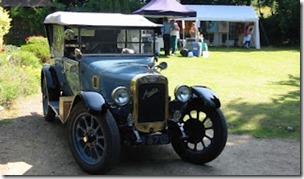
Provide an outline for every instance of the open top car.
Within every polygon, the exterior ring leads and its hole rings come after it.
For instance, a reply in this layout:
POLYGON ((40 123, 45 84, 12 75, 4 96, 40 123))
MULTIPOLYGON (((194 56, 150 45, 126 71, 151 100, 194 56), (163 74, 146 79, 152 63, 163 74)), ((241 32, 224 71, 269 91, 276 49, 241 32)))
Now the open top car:
POLYGON ((211 161, 220 155, 225 146, 227 138, 227 128, 225 119, 220 109, 220 102, 216 95, 208 88, 200 85, 189 87, 183 83, 175 88, 174 97, 170 97, 168 93, 168 79, 159 72, 168 67, 165 62, 158 64, 155 54, 155 32, 160 26, 139 15, 130 15, 110 13, 58 12, 47 15, 44 22, 46 29, 52 57, 52 64, 43 66, 41 73, 41 88, 43 96, 43 109, 45 121, 53 121, 57 116, 63 124, 67 124, 69 146, 76 161, 82 169, 92 174, 104 174, 114 167, 120 158, 120 150, 122 145, 134 146, 168 144, 172 144, 174 150, 184 160, 199 164, 203 164, 211 161))

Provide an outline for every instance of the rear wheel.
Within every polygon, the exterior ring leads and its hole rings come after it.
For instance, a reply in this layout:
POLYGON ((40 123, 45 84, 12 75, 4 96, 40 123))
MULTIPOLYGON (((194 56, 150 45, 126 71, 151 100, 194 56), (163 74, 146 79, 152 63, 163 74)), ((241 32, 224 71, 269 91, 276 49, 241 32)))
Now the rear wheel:
POLYGON ((54 99, 55 97, 55 96, 54 92, 50 92, 47 85, 47 79, 44 77, 42 85, 42 97, 43 111, 44 119, 49 122, 54 120, 56 115, 56 114, 53 110, 49 105, 49 101, 54 99))
POLYGON ((182 158, 188 161, 199 164, 203 164, 211 161, 218 157, 224 148, 226 144, 227 138, 227 127, 225 119, 220 109, 203 108, 197 103, 191 102, 187 108, 184 112, 181 119, 180 118, 179 124, 188 138, 182 138, 180 134, 176 133, 172 135, 172 145, 177 154, 182 158))
POLYGON ((103 114, 91 114, 85 107, 83 103, 79 103, 72 109, 71 115, 69 119, 68 130, 68 138, 70 147, 73 155, 75 159, 82 169, 91 174, 104 174, 112 168, 118 163, 120 155, 120 137, 118 128, 114 119, 109 111, 108 111, 103 114))

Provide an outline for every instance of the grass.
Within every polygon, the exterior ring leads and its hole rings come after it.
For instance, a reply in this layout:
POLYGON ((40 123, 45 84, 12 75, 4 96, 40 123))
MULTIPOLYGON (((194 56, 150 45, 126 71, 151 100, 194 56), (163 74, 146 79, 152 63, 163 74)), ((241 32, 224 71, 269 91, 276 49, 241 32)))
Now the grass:
POLYGON ((300 109, 300 53, 299 49, 290 49, 264 48, 259 50, 251 49, 223 48, 209 48, 209 57, 205 59, 201 57, 193 58, 182 57, 179 55, 166 58, 160 58, 159 61, 166 61, 169 68, 161 72, 169 78, 169 95, 173 96, 174 89, 178 84, 197 85, 202 85, 207 86, 213 90, 221 100, 222 105, 222 109, 226 118, 229 132, 237 134, 249 134, 259 138, 287 138, 300 140, 301 134, 300 109))

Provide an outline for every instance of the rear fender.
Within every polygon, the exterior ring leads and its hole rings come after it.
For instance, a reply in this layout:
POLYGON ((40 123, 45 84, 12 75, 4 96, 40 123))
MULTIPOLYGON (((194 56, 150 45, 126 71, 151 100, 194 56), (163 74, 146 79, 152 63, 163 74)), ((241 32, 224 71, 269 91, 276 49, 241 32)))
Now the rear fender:
POLYGON ((51 66, 44 66, 41 71, 41 88, 43 83, 44 78, 46 78, 47 84, 48 89, 55 89, 57 85, 56 80, 55 78, 54 80, 54 75, 52 75, 51 70, 51 66))
POLYGON ((200 99, 205 107, 216 108, 220 108, 221 104, 219 99, 218 98, 215 93, 208 88, 203 86, 193 86, 192 89, 192 99, 200 99))

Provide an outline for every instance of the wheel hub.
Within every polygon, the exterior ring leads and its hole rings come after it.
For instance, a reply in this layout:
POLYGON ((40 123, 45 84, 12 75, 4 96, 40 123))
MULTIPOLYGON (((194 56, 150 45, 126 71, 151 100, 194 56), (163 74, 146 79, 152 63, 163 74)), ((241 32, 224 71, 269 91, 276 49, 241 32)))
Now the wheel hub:
POLYGON ((189 136, 188 141, 195 144, 201 141, 205 135, 205 128, 203 124, 203 123, 196 119, 192 119, 192 118, 188 120, 187 120, 184 125, 184 129, 187 135, 189 136))
POLYGON ((82 138, 83 142, 87 144, 91 147, 95 145, 96 139, 97 139, 96 134, 93 129, 89 129, 85 134, 86 135, 82 138))

